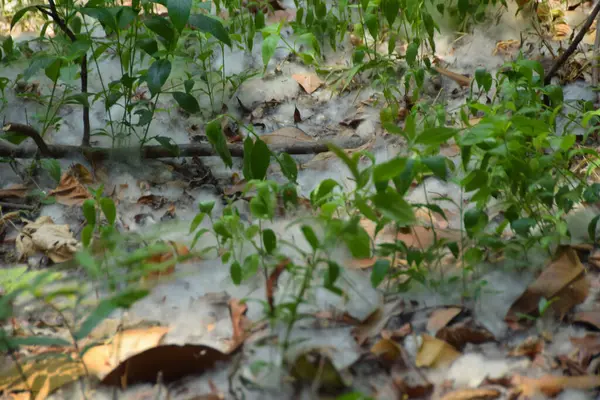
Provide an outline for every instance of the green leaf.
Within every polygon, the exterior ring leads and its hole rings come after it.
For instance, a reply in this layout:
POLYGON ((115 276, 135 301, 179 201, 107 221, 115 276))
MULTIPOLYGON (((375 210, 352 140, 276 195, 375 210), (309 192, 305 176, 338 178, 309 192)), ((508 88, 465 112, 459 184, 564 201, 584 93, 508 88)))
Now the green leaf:
POLYGON ((144 51, 149 55, 153 57, 158 51, 158 45, 157 41, 153 38, 142 38, 137 41, 136 45, 144 51))
POLYGON ((147 290, 133 289, 126 289, 126 290, 114 297, 100 301, 100 302, 95 309, 85 320, 81 325, 78 331, 74 335, 74 339, 79 340, 85 338, 94 330, 94 328, 108 317, 116 310, 120 308, 129 308, 136 302, 148 295, 149 291, 147 290))
POLYGON ((0 351, 6 352, 10 350, 15 351, 21 346, 42 346, 46 347, 51 346, 59 346, 61 347, 72 346, 72 343, 64 339, 56 337, 39 336, 19 337, 12 337, 2 337, 3 340, 0 341, 0 351))
POLYGON ((265 249, 268 254, 272 254, 275 249, 277 245, 277 239, 275 234, 273 230, 269 229, 265 229, 262 234, 264 246, 265 246, 265 249))
POLYGON ((340 186, 338 182, 332 179, 328 178, 320 182, 316 188, 311 192, 310 197, 311 202, 314 206, 320 204, 323 200, 327 199, 329 194, 332 192, 335 187, 340 186))
POLYGON ((411 205, 407 202, 404 199, 401 195, 389 188, 384 192, 379 192, 372 197, 373 203, 377 209, 379 211, 386 217, 394 221, 401 226, 408 226, 416 222, 416 218, 411 205))
POLYGON ((217 39, 227 45, 231 47, 232 43, 228 33, 221 22, 215 18, 206 15, 200 14, 195 14, 190 16, 188 24, 202 32, 209 33, 217 39))
POLYGON ((398 15, 400 8, 400 0, 383 0, 381 4, 384 14, 388 22, 390 27, 392 26, 396 19, 398 15))
POLYGON ((159 142, 161 146, 168 150, 173 156, 178 156, 179 154, 179 148, 175 142, 174 143, 173 139, 165 136, 157 136, 153 138, 158 142, 159 142))
POLYGON ((215 150, 227 167, 231 168, 233 164, 232 161, 232 157, 228 147, 227 142, 221 128, 220 119, 215 119, 208 123, 206 127, 206 135, 209 141, 215 149, 215 150))
POLYGON ((91 199, 86 199, 88 200, 85 200, 82 206, 84 216, 88 224, 94 226, 96 223, 96 214, 95 201, 91 199))
POLYGON ((258 138, 255 141, 251 155, 251 167, 253 179, 261 180, 265 178, 270 162, 271 152, 267 146, 265 142, 258 138))
POLYGON ((261 49, 264 68, 266 68, 270 60, 273 56, 280 39, 279 35, 269 35, 263 40, 261 49))
POLYGON ((206 214, 203 211, 195 216, 190 225, 190 229, 189 232, 190 234, 195 231, 202 222, 206 214))
POLYGON ((168 15, 176 29, 180 32, 184 29, 189 19, 192 5, 192 0, 168 0, 167 5, 168 15))
POLYGON ((198 230, 191 244, 191 248, 194 248, 197 242, 205 233, 209 232, 209 230, 205 228, 198 230))
POLYGON ((232 280, 235 285, 239 285, 241 283, 242 279, 242 269, 240 263, 236 261, 235 261, 231 264, 230 269, 230 275, 232 280))
POLYGON ((100 199, 99 204, 100 202, 100 207, 107 220, 109 224, 110 225, 114 225, 116 220, 116 207, 112 199, 104 197, 100 199))
POLYGON ((390 160, 376 165, 373 169, 373 181, 378 182, 387 181, 401 174, 404 169, 405 169, 407 161, 406 157, 396 157, 390 160))
POLYGON ((147 72, 147 81, 148 87, 153 97, 160 92, 162 87, 166 82, 171 72, 171 62, 166 59, 160 59, 153 62, 147 72))
POLYGON ((440 145, 444 143, 451 138, 457 134, 457 130, 452 128, 444 127, 436 127, 424 130, 421 134, 417 136, 415 142, 419 144, 430 145, 440 145))
POLYGON ((464 224, 468 234, 472 236, 477 233, 482 231, 488 223, 488 218, 487 214, 483 211, 476 208, 471 208, 465 212, 464 217, 464 224))
POLYGON ((42 168, 47 171, 52 178, 57 182, 60 182, 62 173, 61 172, 61 167, 59 162, 55 159, 43 159, 41 162, 42 168))
POLYGON ((443 180, 446 180, 447 176, 447 161, 446 157, 440 156, 433 156, 429 157, 421 158, 421 162, 425 165, 438 177, 443 180))
POLYGON ((343 161, 350 170, 354 178, 358 182, 360 179, 360 174, 358 168, 358 159, 351 159, 344 150, 333 144, 329 142, 328 148, 339 158, 343 161))
POLYGON ((80 12, 86 15, 98 20, 102 25, 108 27, 116 32, 118 29, 114 16, 109 12, 107 8, 103 7, 86 7, 80 9, 80 12))
POLYGON ((290 181, 295 183, 297 179, 298 174, 298 170, 296 161, 289 154, 284 152, 280 154, 280 155, 277 159, 281 167, 281 169, 284 175, 290 181))
POLYGON ((333 261, 328 261, 328 268, 326 272, 324 282, 324 287, 329 288, 333 287, 340 274, 340 269, 341 271, 340 265, 333 261))
POLYGON ((173 97, 180 107, 190 114, 194 114, 200 111, 200 107, 196 99, 191 95, 187 93, 183 92, 173 92, 173 97))
POLYGON ((204 202, 200 202, 198 206, 200 211, 207 214, 208 215, 210 215, 215 205, 215 201, 206 201, 204 202))
POLYGON ((367 14, 364 18, 364 22, 372 37, 376 39, 378 37, 379 31, 379 20, 378 15, 374 14, 367 14))
POLYGON ((243 144, 243 174, 246 181, 251 181, 249 180, 253 179, 251 164, 252 160, 251 154, 252 156, 252 151, 254 146, 254 142, 250 136, 247 136, 243 144))
POLYGON ((596 233, 598 220, 600 219, 600 215, 597 215, 592 219, 588 225, 588 233, 592 243, 596 243, 596 233))
POLYGON ((22 19, 25 14, 30 11, 37 11, 37 7, 38 6, 34 5, 33 6, 29 6, 19 9, 14 15, 11 21, 10 30, 12 30, 14 26, 18 23, 20 19, 22 19))
POLYGON ((522 218, 514 220, 511 223, 511 228, 518 234, 522 236, 527 236, 529 233, 531 228, 536 225, 536 220, 531 218, 522 218))
POLYGON ((213 223, 213 229, 218 236, 222 236, 224 238, 228 239, 232 238, 232 236, 230 232, 225 225, 222 220, 218 220, 213 223))
POLYGON ((342 237, 353 257, 359 259, 369 258, 371 255, 371 239, 369 235, 364 228, 357 224, 352 224, 354 225, 343 234, 342 237))
POLYGON ((371 283, 374 288, 378 287, 380 283, 384 280, 390 268, 390 264, 389 260, 385 259, 378 259, 373 266, 371 274, 371 283))
POLYGON ((492 85, 493 81, 492 75, 486 70, 483 68, 477 68, 475 74, 475 80, 479 87, 480 88, 484 89, 486 92, 490 90, 492 85))
POLYGON ((313 249, 315 252, 320 246, 319 241, 314 231, 311 227, 307 225, 303 225, 301 228, 303 234, 307 241, 313 249))
POLYGON ((155 33, 166 41, 168 45, 168 47, 172 47, 176 36, 176 32, 172 24, 166 18, 155 15, 153 15, 143 21, 146 27, 155 33))
POLYGON ((94 229, 94 225, 87 224, 82 230, 81 233, 81 241, 84 247, 88 247, 90 245, 93 235, 94 229))
POLYGON ((413 41, 407 47, 406 53, 405 55, 406 61, 409 66, 414 67, 416 62, 417 57, 418 55, 419 45, 418 43, 413 41))

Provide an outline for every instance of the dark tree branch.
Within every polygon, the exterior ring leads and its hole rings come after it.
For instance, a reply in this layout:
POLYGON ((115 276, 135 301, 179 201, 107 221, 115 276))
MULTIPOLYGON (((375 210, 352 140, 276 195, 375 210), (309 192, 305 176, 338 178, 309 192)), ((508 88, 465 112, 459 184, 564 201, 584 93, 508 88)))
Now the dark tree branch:
MULTIPOLYGON (((65 21, 59 15, 54 0, 48 0, 49 2, 50 12, 40 7, 38 9, 52 18, 52 19, 72 42, 76 42, 77 39, 74 33, 70 30, 65 21)), ((84 105, 83 112, 83 130, 82 147, 89 147, 90 143, 90 126, 89 107, 84 105)), ((81 68, 81 89, 82 93, 87 93, 88 85, 87 60, 87 56, 85 53, 82 57, 80 64, 81 68)))
POLYGON ((45 142, 36 129, 28 125, 16 123, 8 123, 2 128, 4 132, 11 132, 17 134, 26 136, 30 138, 34 141, 42 156, 47 157, 52 157, 52 153, 45 142))
MULTIPOLYGON (((128 158, 137 155, 145 159, 203 156, 216 156, 217 154, 211 144, 196 144, 176 145, 179 151, 176 156, 170 149, 160 146, 151 146, 120 148, 114 149, 110 148, 63 145, 49 145, 45 143, 37 131, 28 125, 11 123, 6 123, 3 130, 25 135, 33 139, 37 147, 33 146, 16 146, 0 142, 0 157, 27 158, 35 158, 39 151, 44 158, 64 158, 77 154, 82 154, 90 160, 99 160, 108 158, 112 156, 128 158)), ((319 141, 288 145, 269 145, 270 150, 275 153, 284 152, 292 155, 315 154, 329 151, 328 142, 319 141)), ((361 140, 334 141, 336 145, 343 148, 355 148, 365 143, 361 140)), ((229 144, 228 149, 233 157, 243 157, 243 144, 229 144)))
POLYGON ((544 82, 546 85, 550 83, 551 79, 574 52, 581 41, 591 26, 594 20, 600 11, 600 1, 598 1, 579 32, 570 45, 560 56, 555 62, 550 70, 546 76, 544 82))

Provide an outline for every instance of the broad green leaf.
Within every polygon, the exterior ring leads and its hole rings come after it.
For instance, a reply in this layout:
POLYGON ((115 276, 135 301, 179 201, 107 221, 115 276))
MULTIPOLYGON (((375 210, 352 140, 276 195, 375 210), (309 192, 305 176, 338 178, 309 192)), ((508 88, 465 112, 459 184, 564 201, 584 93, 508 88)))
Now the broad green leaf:
POLYGON ((32 6, 28 6, 20 9, 16 12, 15 13, 11 21, 10 30, 12 30, 15 25, 20 21, 27 12, 32 11, 37 11, 37 7, 38 6, 34 5, 32 6))
POLYGON ((84 247, 88 247, 91 243, 94 231, 94 225, 88 224, 82 229, 81 234, 81 241, 84 247))
POLYGON ((280 154, 280 155, 277 159, 281 167, 283 173, 290 182, 296 182, 298 174, 298 170, 296 161, 289 154, 284 152, 280 154))
POLYGON ((378 259, 373 266, 371 274, 371 283, 374 288, 378 287, 380 283, 384 280, 390 268, 390 264, 389 260, 385 259, 378 259))
POLYGON ((198 206, 200 211, 208 215, 210 215, 215 205, 215 201, 207 201, 203 202, 200 202, 198 206))
POLYGON ((396 157, 390 160, 376 165, 373 169, 373 180, 376 182, 387 181, 401 174, 404 169, 405 169, 407 161, 406 157, 396 157))
POLYGON ((492 75, 486 70, 483 68, 477 68, 475 74, 475 80, 478 85, 480 89, 484 89, 486 92, 490 90, 492 85, 493 81, 492 75))
POLYGON ((407 47, 406 53, 405 55, 406 61, 409 66, 414 67, 416 62, 417 57, 419 48, 419 44, 418 43, 413 41, 407 47))
POLYGON ((483 211, 476 208, 471 208, 464 213, 464 225, 467 232, 470 236, 482 231, 486 226, 488 222, 488 218, 487 214, 483 211))
POLYGON ((389 188, 384 192, 379 192, 372 197, 372 200, 377 210, 381 212, 381 214, 394 221, 401 226, 407 226, 416 222, 416 218, 411 205, 405 201, 403 197, 395 191, 389 188))
POLYGON ((56 182, 60 182, 62 173, 61 172, 61 167, 59 162, 55 159, 45 159, 41 160, 42 168, 48 172, 49 174, 56 182))
POLYGON ((316 188, 311 192, 310 197, 312 205, 317 205, 325 199, 329 197, 327 196, 332 192, 335 187, 340 186, 338 182, 332 179, 328 178, 320 182, 316 188))
POLYGON ((535 226, 537 220, 530 218, 522 218, 514 220, 510 223, 512 229, 518 234, 522 236, 527 236, 530 232, 531 228, 535 226))
POLYGON ((198 214, 197 214, 192 221, 191 225, 190 223, 190 228, 189 232, 190 234, 194 232, 202 222, 206 214, 202 212, 198 214))
POLYGON ((421 134, 418 135, 415 141, 417 144, 432 145, 440 145, 444 143, 451 138, 457 134, 457 130, 452 128, 444 127, 436 127, 424 130, 421 134))
POLYGON ((254 144, 251 155, 251 167, 253 179, 263 180, 266 176, 267 170, 270 164, 271 152, 265 142, 258 138, 257 137, 254 144))
POLYGON ((384 14, 388 22, 390 27, 392 26, 396 19, 398 15, 400 8, 400 0, 382 0, 381 6, 384 14))
POLYGON ((190 114, 196 113, 200 111, 200 107, 196 99, 191 95, 187 93, 183 92, 173 92, 173 97, 180 107, 190 114))
POLYGON ((183 30, 188 22, 192 5, 192 0, 168 0, 167 5, 168 15, 176 29, 180 32, 183 30))
POLYGON ((146 27, 164 39, 167 43, 168 47, 172 47, 176 36, 176 32, 172 24, 166 18, 155 15, 153 15, 143 21, 146 27))
POLYGON ((109 224, 110 225, 114 225, 116 220, 116 208, 115 204, 112 199, 104 197, 100 199, 99 204, 100 202, 100 207, 107 220, 109 224))
POLYGON ((301 228, 303 234, 307 241, 313 249, 315 252, 320 246, 319 241, 314 231, 311 227, 307 225, 303 225, 301 228))
POLYGON ((227 167, 231 168, 233 164, 232 161, 232 157, 228 147, 227 142, 221 128, 220 119, 215 119, 208 123, 206 127, 206 135, 209 141, 215 149, 215 150, 227 167))
POLYGON ((265 69, 270 61, 274 54, 280 39, 279 35, 268 35, 263 41, 261 49, 262 55, 263 64, 265 69))
POLYGON ((343 234, 342 238, 346 244, 351 253, 354 258, 361 259, 369 258, 371 255, 371 239, 369 235, 362 226, 357 224, 353 226, 343 234))
POLYGON ((113 31, 117 31, 118 29, 114 16, 104 7, 86 7, 80 9, 80 12, 86 15, 98 20, 103 26, 109 27, 113 31))
POLYGON ((83 203, 82 207, 84 216, 88 224, 94 226, 96 223, 96 214, 95 201, 91 199, 88 199, 83 203))
POLYGON ((212 34, 216 39, 231 47, 232 43, 228 33, 221 22, 215 18, 206 15, 200 14, 195 14, 190 16, 189 21, 189 25, 203 32, 212 34))
POLYGON ((166 82, 171 72, 172 65, 170 61, 166 59, 160 59, 153 62, 147 72, 147 81, 148 87, 153 97, 154 96, 161 91, 162 87, 166 82))
POLYGON ((243 174, 246 181, 249 181, 253 179, 251 164, 252 160, 252 151, 254 146, 254 142, 250 136, 247 136, 244 141, 243 146, 243 174))
POLYGON ((421 158, 421 162, 425 165, 438 177, 443 180, 446 180, 447 176, 447 161, 446 157, 440 156, 432 156, 430 157, 421 158))
POLYGON ((596 233, 598 220, 600 219, 600 215, 597 215, 592 219, 588 225, 588 234, 592 243, 596 243, 596 233))
POLYGON ((230 269, 230 275, 232 280, 235 285, 239 285, 242 281, 242 268, 239 262, 235 261, 231 264, 230 269))
POLYGON ((268 254, 272 254, 275 249, 277 245, 277 239, 275 234, 273 230, 269 229, 265 229, 262 234, 263 241, 265 248, 265 249, 268 254))

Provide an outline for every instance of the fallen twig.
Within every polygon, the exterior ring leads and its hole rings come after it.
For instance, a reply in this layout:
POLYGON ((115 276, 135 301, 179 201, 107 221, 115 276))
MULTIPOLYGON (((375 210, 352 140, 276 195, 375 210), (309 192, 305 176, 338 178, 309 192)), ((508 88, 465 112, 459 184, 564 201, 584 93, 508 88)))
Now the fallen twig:
POLYGON ((14 203, 0 201, 0 208, 20 209, 29 210, 33 210, 37 207, 30 205, 26 204, 14 203))
POLYGON ((573 53, 591 26, 594 20, 600 11, 600 1, 598 1, 579 32, 570 45, 560 56, 555 62, 550 70, 546 76, 544 81, 545 85, 550 84, 552 78, 573 53))
MULTIPOLYGON (((594 44, 593 50, 592 79, 592 86, 597 88, 600 81, 600 14, 599 14, 596 25, 595 39, 594 44)), ((597 95, 597 103, 600 103, 600 91, 597 95)))

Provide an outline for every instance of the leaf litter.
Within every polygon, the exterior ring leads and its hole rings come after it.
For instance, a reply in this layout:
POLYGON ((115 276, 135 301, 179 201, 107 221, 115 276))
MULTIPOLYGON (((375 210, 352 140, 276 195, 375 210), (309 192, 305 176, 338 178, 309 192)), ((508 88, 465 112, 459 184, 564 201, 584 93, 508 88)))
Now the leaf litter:
MULTIPOLYGON (((563 357, 584 372, 600 350, 600 338, 586 329, 597 329, 597 311, 585 309, 597 277, 588 272, 574 249, 567 247, 560 250, 526 289, 506 303, 507 311, 501 318, 528 332, 535 330, 524 316, 541 317, 563 326, 572 322, 586 325, 585 330, 573 330, 567 348, 557 352, 551 345, 554 339, 541 335, 508 350, 501 343, 517 341, 517 332, 495 335, 477 320, 482 314, 468 315, 474 305, 468 303, 457 308, 455 299, 416 296, 416 305, 408 306, 410 299, 381 301, 374 290, 359 284, 369 276, 362 270, 348 276, 348 293, 373 297, 367 307, 331 302, 329 297, 316 293, 322 307, 305 306, 303 310, 309 318, 302 325, 303 332, 294 333, 306 344, 290 355, 291 373, 297 380, 324 388, 343 388, 376 378, 390 381, 387 387, 397 396, 451 399, 497 398, 508 392, 521 398, 537 395, 555 396, 566 390, 589 390, 599 386, 597 375, 581 372, 576 376, 560 376, 560 369, 551 363, 542 368, 530 361, 540 357, 563 357), (372 375, 356 373, 371 355, 388 369, 372 375), (319 312, 332 313, 334 326, 314 328, 319 312), (474 369, 483 377, 471 388, 457 377, 475 375, 474 369), (505 368, 513 356, 524 362, 523 367, 505 368), (542 314, 540 304, 543 299, 553 301, 542 314), (490 368, 497 361, 499 376, 490 368), (576 358, 571 357, 570 350, 579 351, 576 358), (502 388, 489 386, 502 381, 502 388)), ((226 283, 228 272, 220 262, 197 260, 167 273, 169 280, 156 285, 149 298, 129 310, 131 319, 158 320, 163 325, 135 330, 115 330, 104 344, 91 347, 83 357, 89 361, 90 370, 105 383, 128 389, 137 382, 156 383, 156 376, 161 371, 163 384, 204 372, 207 377, 201 389, 186 398, 217 396, 218 392, 227 392, 229 376, 236 376, 236 350, 249 359, 266 348, 276 354, 276 346, 269 346, 269 335, 260 329, 257 307, 239 300, 256 291, 265 293, 267 302, 278 303, 288 282, 283 268, 270 275, 270 285, 248 285, 240 289, 226 283), (220 375, 218 365, 221 361, 232 370, 220 375), (232 296, 207 295, 222 289, 232 296), (125 351, 114 351, 116 342, 125 351)), ((70 219, 73 224, 57 225, 44 218, 23 226, 20 240, 23 256, 39 250, 57 262, 70 260, 79 243, 69 229, 82 221, 60 207, 60 217, 70 219), (60 241, 50 243, 47 230, 60 241)), ((434 212, 419 216, 423 225, 406 232, 382 232, 375 238, 375 227, 365 226, 371 238, 381 244, 401 240, 409 247, 425 250, 433 243, 433 235, 456 242, 460 237, 456 223, 445 221, 434 212)), ((30 385, 35 385, 36 398, 45 398, 62 386, 84 375, 80 363, 54 364, 42 361, 24 365, 31 374, 30 385), (55 379, 38 379, 45 375, 55 379)), ((80 164, 83 170, 64 173, 58 185, 49 192, 61 206, 79 205, 91 196, 86 186, 95 182, 84 173, 88 169, 80 164)), ((118 208, 125 218, 139 214, 141 207, 150 205, 150 214, 157 222, 163 216, 158 211, 169 196, 140 193, 129 201, 124 197, 118 208)), ((268 144, 310 143, 316 139, 302 129, 274 124, 261 138, 268 144)), ((295 71, 285 64, 280 71, 311 95, 316 96, 329 89, 316 75, 295 71)), ((444 68, 436 67, 439 73, 461 86, 469 86, 476 61, 466 58, 444 68)), ((215 199, 202 188, 188 189, 195 200, 187 204, 183 195, 176 195, 178 219, 190 222, 200 199, 215 199)), ((330 170, 333 153, 323 153, 302 163, 309 181, 321 169, 330 170)), ((510 57, 522 44, 515 39, 495 40, 491 41, 497 56, 510 57)), ((285 83, 260 92, 265 103, 276 97, 282 102, 294 101, 285 97, 285 83)), ((574 27, 558 22, 552 29, 558 41, 564 39, 574 27)), ((267 17, 272 20, 293 19, 293 13, 278 4, 278 9, 267 17)), ((28 187, 7 187, 2 194, 8 198, 22 198, 28 187)), ((176 251, 157 255, 150 263, 174 262, 176 251)), ((362 116, 337 119, 355 130, 363 121, 362 116)), ((348 155, 376 147, 375 132, 367 147, 345 150, 348 155)), ((132 173, 126 188, 134 191, 141 176, 132 173)), ((263 376, 270 376, 264 371, 254 374, 244 370, 259 385, 263 376)), ((410 270, 408 260, 399 260, 393 268, 410 270)), ((331 112, 340 115, 339 105, 331 102, 331 112)), ((157 193, 165 189, 154 183, 149 188, 157 193)), ((278 387, 280 397, 290 393, 285 387, 278 387)), ((363 268, 368 269, 379 259, 375 256, 363 268)), ((453 147, 444 150, 450 156, 458 154, 453 147)), ((309 118, 297 118, 296 123, 311 123, 309 118)), ((489 283, 503 289, 501 279, 489 283)), ((342 182, 344 177, 339 172, 334 177, 342 182)), ((177 244, 182 235, 173 234, 177 244)), ((303 193, 308 198, 311 187, 303 193)))

